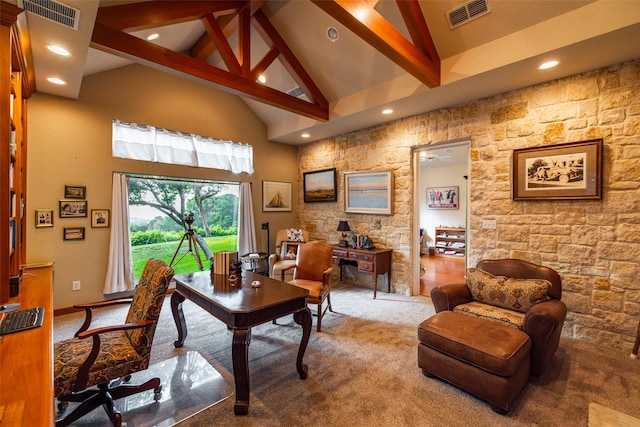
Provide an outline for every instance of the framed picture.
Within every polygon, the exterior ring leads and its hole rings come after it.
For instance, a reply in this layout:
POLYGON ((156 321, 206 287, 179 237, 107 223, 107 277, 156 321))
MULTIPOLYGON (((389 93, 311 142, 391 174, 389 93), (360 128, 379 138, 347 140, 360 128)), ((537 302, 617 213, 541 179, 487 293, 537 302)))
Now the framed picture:
POLYGON ((64 197, 70 199, 85 199, 86 197, 86 186, 69 185, 65 185, 64 197))
POLYGON ((297 252, 300 245, 304 244, 304 242, 295 242, 287 241, 281 243, 281 248, 280 259, 284 259, 295 260, 297 256, 297 252))
POLYGON ((303 185, 304 201, 305 203, 316 202, 333 202, 337 201, 337 191, 336 168, 327 169, 303 173, 303 185))
POLYGON ((345 172, 345 212, 352 213, 384 214, 388 215, 392 214, 393 194, 393 175, 391 170, 385 170, 383 171, 351 172, 345 172))
POLYGON ((72 218, 87 217, 87 201, 69 200, 59 200, 59 218, 72 218))
POLYGON ((459 209, 459 186, 450 186, 446 187, 439 187, 427 188, 427 209, 459 209))
POLYGON ((35 209, 35 228, 53 227, 54 209, 35 209))
POLYGON ((263 181, 263 211, 267 212, 270 211, 277 212, 292 211, 292 200, 291 191, 292 185, 291 183, 283 182, 263 181))
POLYGON ((84 240, 85 236, 85 228, 83 227, 73 227, 69 228, 65 227, 63 230, 63 240, 84 240))
POLYGON ((513 150, 513 200, 554 200, 577 199, 602 199, 602 161, 603 139, 596 139, 587 141, 513 150))
POLYGON ((109 209, 91 209, 91 228, 108 228, 110 224, 110 213, 109 209))

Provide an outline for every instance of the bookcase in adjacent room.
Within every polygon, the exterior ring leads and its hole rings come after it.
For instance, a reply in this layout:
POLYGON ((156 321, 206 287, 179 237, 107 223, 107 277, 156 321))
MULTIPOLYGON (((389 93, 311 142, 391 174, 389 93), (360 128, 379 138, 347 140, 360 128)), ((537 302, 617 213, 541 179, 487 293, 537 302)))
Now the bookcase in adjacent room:
POLYGON ((455 257, 464 259, 466 252, 466 232, 465 228, 447 227, 435 227, 435 254, 438 255, 455 257))

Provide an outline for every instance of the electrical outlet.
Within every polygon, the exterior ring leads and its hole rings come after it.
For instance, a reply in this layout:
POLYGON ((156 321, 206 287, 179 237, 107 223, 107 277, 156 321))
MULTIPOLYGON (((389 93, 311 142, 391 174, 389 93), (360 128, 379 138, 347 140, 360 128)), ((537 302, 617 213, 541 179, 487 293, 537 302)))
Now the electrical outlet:
POLYGON ((497 221, 495 220, 483 220, 482 223, 482 228, 485 229, 490 229, 495 230, 497 226, 497 221))
POLYGON ((73 281, 72 284, 72 290, 75 291, 79 291, 81 288, 81 282, 79 281, 73 281))

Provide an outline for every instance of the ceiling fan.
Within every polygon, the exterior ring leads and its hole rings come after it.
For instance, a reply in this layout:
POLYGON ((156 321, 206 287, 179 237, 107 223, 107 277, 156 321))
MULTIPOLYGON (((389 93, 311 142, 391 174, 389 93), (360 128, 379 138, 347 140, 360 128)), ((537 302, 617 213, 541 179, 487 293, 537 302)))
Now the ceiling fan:
POLYGON ((451 158, 453 157, 447 154, 441 155, 431 151, 425 151, 420 153, 420 160, 423 161, 429 162, 450 161, 451 158))

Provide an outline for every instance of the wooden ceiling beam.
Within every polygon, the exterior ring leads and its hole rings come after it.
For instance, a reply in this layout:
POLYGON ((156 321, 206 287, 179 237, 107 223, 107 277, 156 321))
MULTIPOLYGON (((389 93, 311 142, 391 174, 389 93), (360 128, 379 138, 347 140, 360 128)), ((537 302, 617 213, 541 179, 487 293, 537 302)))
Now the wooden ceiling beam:
MULTIPOLYGON (((190 56, 204 61, 212 54, 216 51, 216 47, 206 30, 202 35, 190 49, 190 56)), ((216 19, 220 28, 222 28, 224 35, 227 39, 237 30, 238 21, 237 19, 237 13, 223 15, 217 18, 216 19)))
POLYGON ((285 110, 321 121, 327 121, 329 115, 327 106, 309 102, 289 95, 236 74, 220 69, 200 60, 162 47, 105 25, 100 22, 95 22, 91 43, 91 47, 164 71, 172 71, 184 76, 190 76, 215 85, 222 90, 262 102, 285 110))
POLYGON ((428 87, 432 88, 440 85, 440 60, 434 61, 408 40, 392 25, 365 1, 361 0, 312 0, 313 3, 390 59, 395 63, 428 87))
POLYGON ((405 24, 415 46, 428 56, 431 61, 438 64, 440 63, 440 59, 423 14, 420 4, 418 0, 395 0, 405 24))
POLYGON ((241 74, 241 66, 237 59, 233 50, 229 44, 226 37, 215 18, 212 14, 207 14, 201 21, 205 27, 205 29, 210 38, 216 46, 219 53, 229 72, 236 74, 241 74))

